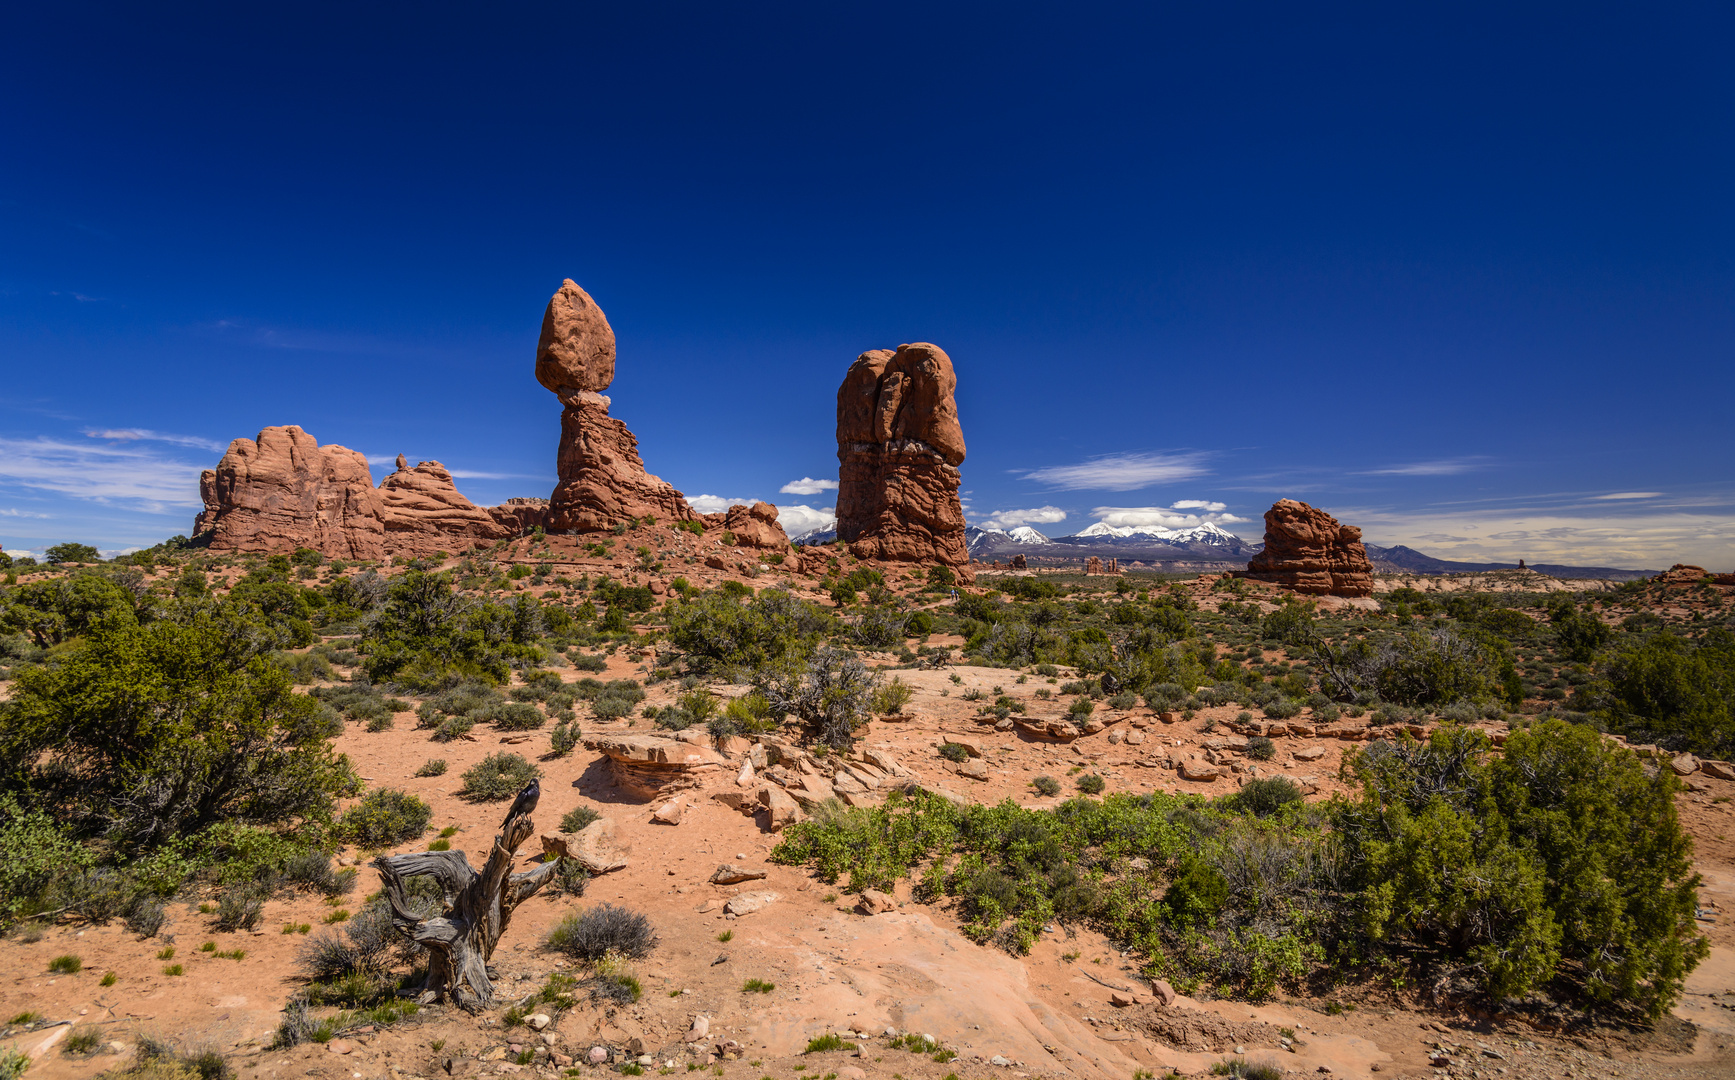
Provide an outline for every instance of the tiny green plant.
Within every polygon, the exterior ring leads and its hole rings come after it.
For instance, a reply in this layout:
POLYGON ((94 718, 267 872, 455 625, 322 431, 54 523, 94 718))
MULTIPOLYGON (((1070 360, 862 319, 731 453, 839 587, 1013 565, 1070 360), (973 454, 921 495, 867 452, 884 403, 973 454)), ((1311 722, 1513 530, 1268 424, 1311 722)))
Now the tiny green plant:
POLYGON ((166 961, 173 959, 176 952, 175 947, 171 945, 160 950, 157 954, 157 959, 166 961))
POLYGON ((178 963, 167 965, 163 969, 163 974, 169 976, 180 976, 184 974, 184 968, 182 964, 178 963))
POLYGON ((937 1063, 946 1064, 956 1059, 957 1055, 955 1051, 948 1049, 942 1049, 932 1055, 931 1060, 937 1063))
POLYGON ((207 941, 200 946, 199 951, 206 953, 214 953, 216 950, 216 946, 215 942, 207 941))
POLYGON ((449 838, 457 834, 459 829, 456 825, 443 828, 438 835, 443 839, 449 838))
POLYGON ((211 914, 216 910, 215 906, 207 902, 208 903, 201 903, 197 909, 200 914, 211 914))
POLYGON ((117 973, 111 970, 106 972, 100 981, 100 986, 107 987, 115 985, 118 980, 117 973))
POLYGON ((633 1076, 642 1076, 644 1071, 643 1068, 635 1062, 629 1062, 622 1066, 621 1071, 622 1075, 633 1076))
POLYGON ((445 839, 436 839, 428 845, 428 851, 448 851, 451 847, 450 841, 445 839))
POLYGON ((64 1049, 67 1054, 82 1055, 93 1053, 103 1042, 99 1028, 86 1026, 74 1029, 64 1040, 64 1049))
POLYGON ((321 921, 327 925, 339 923, 350 919, 350 912, 346 909, 339 908, 327 914, 321 921))
POLYGON ((833 1033, 826 1033, 811 1040, 803 1053, 810 1054, 840 1050, 848 1048, 850 1044, 833 1033))
POLYGON ((752 978, 745 981, 742 987, 743 992, 750 993, 770 993, 776 988, 774 983, 758 978, 752 978))
POLYGON ((434 1040, 430 1043, 430 1047, 433 1052, 437 1053, 442 1050, 447 1040, 441 1039, 434 1040))
POLYGON ((839 899, 838 894, 834 893, 828 893, 822 897, 822 902, 829 903, 834 903, 839 899))
POLYGON ((47 969, 52 973, 69 975, 78 973, 82 968, 82 961, 80 957, 71 954, 67 954, 51 959, 47 969))
POLYGON ((214 955, 219 958, 237 961, 243 960, 246 955, 246 951, 239 949, 234 949, 225 951, 217 951, 214 955))
POLYGON ((287 923, 281 928, 281 933, 285 935, 297 934, 301 934, 305 935, 311 931, 311 924, 305 923, 287 923))
POLYGON ((43 1018, 41 1014, 31 1011, 24 1011, 13 1016, 8 1023, 15 1026, 32 1024, 43 1018))
POLYGON ((733 936, 733 930, 725 930, 717 935, 717 941, 726 943, 732 940, 733 936))

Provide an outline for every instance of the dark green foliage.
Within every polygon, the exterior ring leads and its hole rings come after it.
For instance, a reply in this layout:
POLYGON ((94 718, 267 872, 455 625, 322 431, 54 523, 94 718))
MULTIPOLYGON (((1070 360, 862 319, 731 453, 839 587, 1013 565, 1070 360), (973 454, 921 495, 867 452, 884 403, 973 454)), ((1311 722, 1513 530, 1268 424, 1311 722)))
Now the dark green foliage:
POLYGON ((504 683, 513 664, 537 660, 543 655, 535 643, 545 627, 540 603, 527 593, 508 603, 477 603, 454 593, 449 575, 413 569, 391 581, 382 612, 363 634, 364 667, 370 680, 377 683, 396 683, 415 691, 435 691, 463 682, 504 683))
POLYGON ((577 724, 563 720, 558 722, 551 733, 550 742, 550 753, 556 757, 565 756, 577 747, 582 733, 577 724))
POLYGON ((540 729, 546 722, 546 717, 536 706, 525 702, 506 702, 493 707, 490 711, 488 717, 499 731, 519 731, 540 729))
POLYGON ((1034 778, 1031 783, 1033 788, 1041 795, 1051 797, 1060 793, 1061 787, 1059 781, 1049 776, 1044 775, 1034 778))
POLYGON ((0 627, 27 634, 37 646, 45 648, 84 636, 97 624, 107 618, 128 623, 133 622, 137 597, 113 576, 93 571, 82 571, 45 581, 28 582, 0 596, 0 627))
POLYGON ((940 755, 948 760, 959 763, 966 761, 970 756, 967 748, 960 744, 946 741, 939 749, 940 755))
POLYGON ((419 837, 426 829, 432 817, 432 809, 417 796, 397 789, 382 788, 369 791, 360 802, 345 812, 339 823, 339 832, 349 841, 361 847, 376 848, 394 845, 419 837))
POLYGON ((1304 795, 1299 786, 1284 776, 1248 780, 1230 799, 1236 807, 1260 817, 1269 817, 1281 811, 1284 806, 1304 802, 1304 795))
POLYGON ((47 564, 54 565, 73 563, 93 563, 101 561, 101 555, 97 548, 91 545, 69 542, 53 545, 46 549, 44 559, 47 564))
POLYGON ((1613 631, 1597 617, 1578 608, 1568 598, 1562 597, 1551 606, 1551 627, 1561 651, 1568 658, 1577 661, 1589 661, 1613 638, 1613 631))
POLYGON ((611 952, 624 957, 643 958, 657 945, 658 939, 647 918, 626 908, 605 903, 581 912, 568 913, 549 933, 547 940, 550 947, 582 960, 596 961, 611 952))
POLYGON ((416 777, 437 777, 445 774, 448 766, 445 759, 429 759, 416 772, 416 777))
POLYGON ((832 621, 826 613, 780 589, 768 589, 747 600, 721 589, 669 607, 669 633, 671 641, 699 665, 749 669, 810 653, 832 621))
POLYGON ((599 654, 595 655, 581 654, 570 657, 573 668, 582 671, 601 672, 607 669, 607 657, 599 654))
POLYGON ((1105 779, 1097 774, 1091 773, 1079 776, 1075 782, 1075 786, 1081 793, 1089 795, 1101 794, 1106 785, 1105 779))
POLYGON ((957 578, 955 573, 950 567, 942 565, 935 565, 928 568, 926 575, 926 581, 929 586, 940 588, 949 588, 956 584, 957 578))
POLYGON ((328 817, 334 796, 355 784, 346 761, 332 753, 319 703, 294 691, 287 675, 267 657, 272 635, 244 613, 226 607, 196 609, 182 621, 160 620, 143 627, 127 616, 100 620, 79 647, 52 665, 19 671, 12 700, 0 706, 0 761, 12 763, 7 786, 29 785, 36 797, 58 807, 57 816, 81 831, 105 833, 125 848, 148 848, 221 822, 265 824, 296 818, 318 820, 328 817))
POLYGON ((488 756, 463 774, 463 785, 459 793, 465 798, 479 802, 498 801, 513 797, 532 779, 541 776, 540 770, 517 753, 497 752, 488 756))
POLYGON ((1602 666, 1597 698, 1598 714, 1611 729, 1676 750, 1687 750, 1708 756, 1735 757, 1735 636, 1725 630, 1712 630, 1695 642, 1668 632, 1657 633, 1613 651, 1602 666))
POLYGON ((1249 738, 1247 752, 1249 757, 1257 761, 1269 761, 1274 758, 1276 751, 1275 743, 1269 738, 1261 736, 1254 736, 1249 738))
POLYGON ((1678 999, 1685 976, 1709 950, 1692 921, 1698 880, 1691 872, 1690 841, 1677 822, 1672 796, 1678 785, 1669 769, 1648 778, 1634 754, 1607 743, 1590 728, 1550 720, 1511 734, 1502 755, 1490 758, 1481 733, 1448 727, 1436 730, 1427 745, 1375 742, 1350 762, 1365 791, 1360 802, 1339 804, 1336 823, 1360 897, 1362 928, 1373 942, 1410 942, 1462 963, 1494 998, 1515 996, 1558 977, 1568 978, 1593 1002, 1626 1004, 1656 1016, 1678 999))

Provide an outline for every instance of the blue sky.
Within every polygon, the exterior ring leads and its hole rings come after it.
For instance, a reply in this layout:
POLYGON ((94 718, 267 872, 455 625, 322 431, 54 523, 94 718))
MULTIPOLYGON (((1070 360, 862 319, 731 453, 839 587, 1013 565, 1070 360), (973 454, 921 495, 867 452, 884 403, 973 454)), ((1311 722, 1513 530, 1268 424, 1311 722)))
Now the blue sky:
POLYGON ((11 13, 0 50, 0 545, 22 551, 69 539, 118 550, 189 531, 198 477, 232 438, 285 422, 366 453, 380 476, 396 453, 445 462, 479 504, 552 488, 559 405, 532 377, 542 305, 567 276, 604 306, 620 340, 613 412, 636 432, 649 467, 687 493, 826 509, 835 477, 834 389, 859 351, 925 339, 942 345, 957 365, 970 520, 1069 533, 1093 523, 1214 521, 1250 537, 1273 499, 1299 497, 1364 527, 1368 539, 1440 555, 1656 567, 1680 560, 1735 570, 1735 346, 1731 10, 1721 5, 631 5, 59 6, 11 13))

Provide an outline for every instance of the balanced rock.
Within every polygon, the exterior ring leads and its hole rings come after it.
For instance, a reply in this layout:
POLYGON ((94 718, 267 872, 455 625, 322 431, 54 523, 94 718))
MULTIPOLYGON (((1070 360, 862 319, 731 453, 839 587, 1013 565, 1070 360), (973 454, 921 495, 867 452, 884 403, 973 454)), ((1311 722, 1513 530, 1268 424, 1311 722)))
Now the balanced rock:
POLYGON ((1296 500, 1280 499, 1265 515, 1265 548, 1249 562, 1248 576, 1304 594, 1367 598, 1372 592, 1372 570, 1358 527, 1341 525, 1333 516, 1296 500))
POLYGON ((554 532, 595 532, 648 516, 663 522, 694 521, 698 518, 679 491, 646 471, 634 437, 624 424, 608 415, 611 400, 600 393, 611 384, 615 367, 615 338, 600 308, 579 286, 567 279, 549 302, 537 351, 536 370, 538 381, 557 396, 564 407, 557 458, 558 483, 551 498, 545 527, 554 532))
POLYGON ((385 509, 362 454, 337 445, 319 446, 313 436, 296 426, 279 426, 262 429, 257 439, 234 439, 215 470, 203 471, 200 486, 205 509, 195 520, 194 536, 208 535, 213 551, 288 552, 304 546, 332 558, 375 560, 387 555, 385 509))
POLYGON ((949 357, 937 345, 917 343, 863 353, 851 366, 838 392, 837 430, 840 483, 837 499, 837 535, 857 558, 945 565, 972 581, 959 493, 965 448, 954 395, 957 380, 949 357))

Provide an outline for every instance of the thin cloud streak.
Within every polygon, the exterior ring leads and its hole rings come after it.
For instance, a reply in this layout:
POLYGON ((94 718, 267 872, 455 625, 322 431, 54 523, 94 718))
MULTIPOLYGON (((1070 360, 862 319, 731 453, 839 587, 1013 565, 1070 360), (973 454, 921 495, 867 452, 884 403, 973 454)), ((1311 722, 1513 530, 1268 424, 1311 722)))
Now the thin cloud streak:
POLYGON ((1155 453, 1107 455, 1074 465, 1052 466, 1019 472, 1025 479, 1059 490, 1102 490, 1123 491, 1196 478, 1206 473, 1203 463, 1207 455, 1197 452, 1172 454, 1155 453))
POLYGON ((25 440, 0 437, 0 487, 10 485, 98 502, 124 501, 134 503, 151 513, 165 513, 171 508, 203 506, 198 497, 199 466, 163 457, 143 447, 70 443, 47 437, 25 440))
POLYGON ((124 428, 120 429, 88 429, 83 432, 88 437, 122 442, 141 441, 154 441, 207 450, 219 453, 227 451, 228 444, 196 436, 170 434, 139 428, 124 428))

